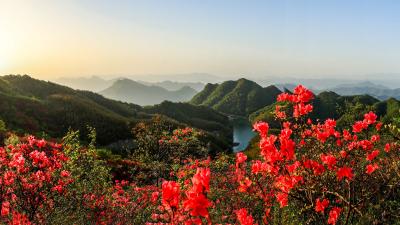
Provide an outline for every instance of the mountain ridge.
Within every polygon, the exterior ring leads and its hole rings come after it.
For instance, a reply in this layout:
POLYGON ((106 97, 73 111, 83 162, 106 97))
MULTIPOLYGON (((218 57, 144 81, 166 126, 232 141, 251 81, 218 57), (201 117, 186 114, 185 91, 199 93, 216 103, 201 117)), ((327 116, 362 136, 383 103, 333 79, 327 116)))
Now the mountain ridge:
POLYGON ((197 105, 202 105, 207 106, 224 113, 234 115, 245 116, 267 105, 272 104, 281 92, 278 88, 272 85, 267 87, 262 87, 255 82, 242 78, 235 81, 226 81, 220 84, 214 84, 208 83, 202 91, 195 95, 190 102, 191 103, 197 105))
POLYGON ((100 91, 99 93, 106 97, 113 99, 130 103, 134 103, 140 105, 151 105, 158 104, 164 101, 182 102, 190 100, 197 92, 192 88, 185 86, 175 91, 170 91, 164 88, 157 86, 153 85, 149 86, 126 78, 116 80, 112 85, 104 90, 100 91))
POLYGON ((131 130, 133 126, 139 122, 149 120, 158 115, 162 115, 166 119, 175 121, 176 126, 190 126, 196 128, 200 125, 198 121, 209 119, 211 125, 203 124, 201 128, 214 140, 220 144, 219 149, 229 149, 231 131, 222 127, 230 123, 228 118, 212 109, 206 109, 186 103, 168 103, 168 108, 174 111, 181 111, 179 115, 167 114, 163 106, 144 108, 135 104, 108 99, 99 94, 88 91, 77 90, 47 81, 38 80, 25 75, 0 76, 0 119, 4 121, 11 130, 21 133, 28 133, 40 135, 44 132, 51 137, 58 138, 63 137, 69 129, 80 130, 82 139, 87 136, 87 125, 96 128, 99 144, 104 145, 120 140, 132 138, 131 130), (191 112, 197 112, 190 117, 181 117, 186 114, 190 116, 191 112))

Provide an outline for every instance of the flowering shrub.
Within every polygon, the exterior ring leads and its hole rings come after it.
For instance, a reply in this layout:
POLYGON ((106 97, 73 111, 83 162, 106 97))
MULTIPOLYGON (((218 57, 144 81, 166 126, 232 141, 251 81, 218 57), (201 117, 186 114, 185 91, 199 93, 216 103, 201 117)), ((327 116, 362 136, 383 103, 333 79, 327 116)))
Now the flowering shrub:
POLYGON ((185 128, 180 128, 173 130, 171 134, 167 133, 160 138, 159 143, 160 149, 167 149, 163 151, 168 152, 169 156, 175 161, 178 163, 190 157, 203 158, 207 156, 207 150, 200 140, 204 135, 204 134, 196 129, 191 128, 187 127, 185 128))
MULTIPOLYGON (((159 223, 180 224, 178 223, 193 224, 203 224, 203 221, 207 221, 208 224, 211 224, 208 208, 213 205, 207 197, 207 194, 210 190, 210 168, 197 168, 196 172, 190 181, 186 180, 182 188, 180 184, 174 181, 164 181, 162 184, 161 204, 158 208, 157 212, 152 215, 152 219, 159 223)), ((154 223, 146 223, 150 225, 154 223)))
MULTIPOLYGON (((191 219, 192 214, 185 211, 185 198, 190 197, 187 185, 191 183, 185 178, 181 182, 169 181, 163 182, 162 193, 163 199, 160 206, 161 214, 156 214, 157 222, 177 224, 201 224, 201 222, 251 224, 265 224, 280 220, 282 215, 279 211, 286 213, 285 208, 291 209, 298 222, 313 223, 324 220, 326 224, 337 224, 340 220, 344 225, 357 221, 361 223, 379 220, 390 223, 395 221, 399 213, 389 207, 385 208, 384 202, 395 203, 400 194, 396 191, 399 184, 399 157, 397 144, 392 138, 381 134, 382 124, 377 121, 377 117, 372 111, 366 114, 349 129, 337 129, 335 120, 330 119, 316 124, 306 117, 314 109, 310 103, 314 95, 302 86, 298 86, 292 94, 285 93, 277 97, 283 107, 277 107, 276 117, 282 121, 282 130, 276 134, 270 134, 269 125, 263 122, 254 123, 254 129, 260 134, 260 156, 256 160, 248 161, 246 154, 238 153, 234 164, 227 164, 223 171, 214 168, 209 190, 201 193, 209 198, 196 199, 203 207, 203 221, 199 218, 191 219), (377 211, 377 206, 382 207, 377 211)), ((188 166, 183 166, 176 176, 183 178, 188 176, 193 169, 197 169, 192 179, 202 170, 196 161, 188 166)), ((209 162, 211 168, 217 167, 216 162, 209 162)))
POLYGON ((114 185, 105 193, 99 194, 90 193, 84 195, 84 205, 88 210, 87 219, 96 223, 97 224, 142 224, 144 219, 150 217, 151 213, 151 202, 154 201, 154 197, 153 193, 157 193, 158 189, 154 186, 147 186, 139 187, 135 184, 124 181, 116 181, 114 185))
POLYGON ((173 165, 181 165, 183 161, 189 157, 203 158, 207 156, 206 142, 201 140, 205 137, 203 132, 188 127, 184 128, 176 128, 171 123, 156 116, 153 120, 148 123, 139 123, 133 130, 134 135, 137 147, 130 156, 131 160, 142 163, 144 169, 152 171, 151 173, 139 174, 135 174, 133 179, 137 182, 149 184, 145 182, 147 180, 156 180, 158 185, 160 179, 168 179, 169 173, 172 169, 173 165), (135 178, 143 177, 148 179, 140 180, 135 178))
POLYGON ((244 153, 238 153, 236 159, 237 176, 241 191, 257 194, 265 202, 265 220, 274 220, 269 215, 276 201, 282 209, 292 202, 308 222, 317 221, 325 217, 327 224, 335 224, 340 220, 347 225, 350 221, 366 219, 371 222, 375 215, 368 215, 373 205, 377 205, 394 197, 393 192, 399 181, 399 161, 398 147, 395 142, 388 142, 387 137, 383 138, 380 134, 382 124, 377 121, 377 116, 372 112, 365 114, 362 120, 355 122, 351 129, 336 130, 336 121, 329 119, 321 123, 314 124, 311 120, 306 118, 307 114, 311 112, 313 107, 309 102, 313 99, 313 94, 301 85, 294 89, 293 94, 285 93, 278 96, 278 101, 286 103, 286 108, 293 112, 293 118, 287 117, 287 113, 277 106, 276 117, 282 121, 282 128, 279 134, 269 134, 269 127, 267 123, 259 122, 254 125, 254 129, 260 134, 260 159, 247 163, 244 153), (381 196, 377 197, 377 193, 386 193, 381 196), (251 191, 256 188, 258 192, 251 191))
POLYGON ((213 159, 203 158, 205 149, 198 139, 199 132, 190 128, 176 129, 171 133, 157 133, 158 141, 142 130, 140 143, 143 151, 152 146, 155 157, 169 163, 167 172, 163 170, 163 176, 148 177, 149 186, 126 181, 112 181, 109 170, 103 161, 97 159, 94 147, 95 130, 91 130, 92 140, 88 148, 82 147, 78 141, 78 133, 69 133, 61 145, 30 137, 20 144, 0 148, 0 183, 1 223, 18 224, 66 224, 185 224, 238 224, 242 225, 267 224, 316 224, 322 221, 326 224, 394 224, 399 222, 400 176, 399 137, 388 132, 373 112, 366 113, 350 127, 338 128, 334 119, 314 123, 308 116, 314 110, 311 102, 314 96, 308 89, 298 85, 292 93, 284 93, 278 96, 279 106, 276 107, 275 116, 281 123, 280 132, 273 132, 265 122, 257 122, 254 126, 260 137, 258 156, 251 159, 244 153, 238 153, 233 156, 219 155, 213 159), (188 153, 203 159, 184 159, 188 153), (150 140, 150 145, 146 146, 145 140, 150 140), (161 149, 167 149, 164 153, 156 151, 161 149), (165 152, 172 153, 166 157, 165 152))
POLYGON ((1 217, 0 221, 12 224, 26 224, 30 221, 40 223, 44 222, 54 209, 54 201, 57 196, 62 196, 65 192, 67 187, 73 181, 68 170, 63 170, 63 165, 68 159, 61 150, 61 146, 57 144, 47 142, 43 140, 38 140, 31 136, 25 142, 14 146, 10 145, 5 147, 0 147, 0 185, 1 217))

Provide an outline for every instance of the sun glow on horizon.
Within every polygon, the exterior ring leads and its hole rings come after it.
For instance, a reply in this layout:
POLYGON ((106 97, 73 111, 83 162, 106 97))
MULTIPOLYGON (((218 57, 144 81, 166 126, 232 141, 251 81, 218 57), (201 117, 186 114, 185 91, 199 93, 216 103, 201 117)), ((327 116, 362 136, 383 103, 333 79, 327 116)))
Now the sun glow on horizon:
POLYGON ((280 76, 342 74, 368 74, 385 72, 400 73, 400 65, 397 61, 400 56, 400 45, 396 42, 400 37, 400 31, 395 28, 400 21, 398 14, 400 4, 388 1, 363 3, 355 1, 336 1, 332 3, 320 2, 311 4, 307 1, 256 1, 250 4, 244 1, 186 1, 172 0, 167 3, 159 0, 114 2, 90 0, 86 1, 72 0, 68 1, 38 0, 27 1, 19 0, 3 0, 0 9, 0 74, 16 73, 23 74, 37 74, 40 78, 56 76, 82 76, 106 74, 172 74, 204 72, 219 75, 253 74, 258 76, 273 75, 280 76), (341 15, 336 14, 340 9, 341 15))
MULTIPOLYGON (((12 44, 11 40, 7 39, 6 36, 0 33, 0 72, 8 69, 11 63, 11 59, 13 54, 15 54, 13 47, 12 49, 12 44)), ((0 74, 1 75, 3 75, 4 74, 0 74)))

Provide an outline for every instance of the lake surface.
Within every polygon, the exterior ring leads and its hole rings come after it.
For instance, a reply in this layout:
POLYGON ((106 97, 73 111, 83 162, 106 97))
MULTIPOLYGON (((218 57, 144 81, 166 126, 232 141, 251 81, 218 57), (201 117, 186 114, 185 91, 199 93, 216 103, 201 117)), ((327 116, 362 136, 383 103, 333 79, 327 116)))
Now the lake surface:
POLYGON ((240 151, 245 150, 251 140, 256 134, 252 129, 252 125, 245 119, 235 119, 232 121, 233 125, 233 139, 234 143, 239 143, 239 145, 233 147, 233 151, 235 152, 239 152, 240 151))

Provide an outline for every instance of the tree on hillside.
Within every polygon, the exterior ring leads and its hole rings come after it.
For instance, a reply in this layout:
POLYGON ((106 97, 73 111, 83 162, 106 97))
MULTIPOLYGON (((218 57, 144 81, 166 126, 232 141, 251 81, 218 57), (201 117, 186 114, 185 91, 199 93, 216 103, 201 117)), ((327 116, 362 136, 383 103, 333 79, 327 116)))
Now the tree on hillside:
POLYGON ((174 165, 178 165, 188 158, 204 158, 208 152, 207 143, 203 140, 204 133, 192 128, 179 128, 178 125, 160 116, 155 116, 151 121, 138 123, 132 130, 138 148, 131 153, 131 157, 134 161, 138 161, 148 170, 150 170, 153 177, 149 179, 149 175, 143 175, 147 182, 153 179, 166 178, 174 165))
POLYGON ((4 144, 4 140, 6 135, 6 125, 4 121, 0 119, 0 146, 4 144))

